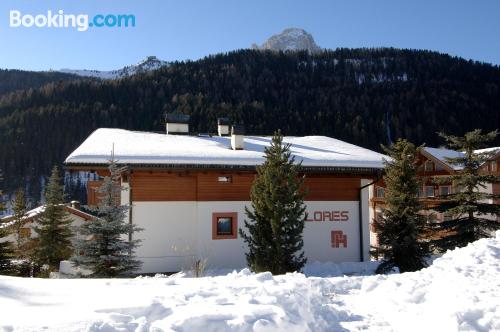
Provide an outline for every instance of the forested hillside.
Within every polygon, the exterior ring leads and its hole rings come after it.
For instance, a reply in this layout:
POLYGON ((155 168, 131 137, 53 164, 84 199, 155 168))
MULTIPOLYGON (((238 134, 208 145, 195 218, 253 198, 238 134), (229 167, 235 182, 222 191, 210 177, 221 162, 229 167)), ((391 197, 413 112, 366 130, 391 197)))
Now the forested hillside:
POLYGON ((32 182, 31 190, 36 193, 39 176, 48 174, 53 164, 58 164, 94 130, 100 127, 115 127, 139 130, 164 131, 164 112, 176 111, 192 115, 191 129, 197 132, 216 132, 216 117, 227 116, 246 125, 247 134, 271 134, 280 127, 285 135, 327 135, 379 151, 381 144, 403 136, 417 144, 426 143, 431 147, 443 144, 435 132, 440 131, 457 134, 476 128, 491 130, 500 125, 500 67, 465 60, 427 51, 387 49, 340 49, 312 55, 305 52, 283 53, 244 50, 207 57, 198 61, 174 63, 157 71, 112 81, 85 80, 50 83, 38 89, 11 93, 0 98, 0 169, 4 170, 7 188, 14 188, 27 179, 32 182))
POLYGON ((36 89, 48 83, 79 79, 81 77, 71 74, 67 74, 53 71, 45 72, 41 72, 14 70, 0 69, 0 95, 1 95, 18 90, 26 90, 31 88, 36 89))

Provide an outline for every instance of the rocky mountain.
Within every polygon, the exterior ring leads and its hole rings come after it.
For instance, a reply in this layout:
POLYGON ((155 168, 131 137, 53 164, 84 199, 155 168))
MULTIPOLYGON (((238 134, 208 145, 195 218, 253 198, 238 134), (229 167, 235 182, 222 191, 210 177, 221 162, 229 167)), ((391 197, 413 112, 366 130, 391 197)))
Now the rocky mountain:
POLYGON ((321 48, 316 44, 312 35, 306 31, 302 29, 298 28, 286 28, 282 33, 271 36, 269 39, 260 46, 253 44, 251 48, 264 50, 283 51, 288 51, 307 50, 312 53, 321 51, 321 48))
POLYGON ((83 70, 61 69, 60 72, 65 73, 74 74, 79 76, 88 77, 94 77, 104 79, 114 79, 126 77, 136 74, 150 71, 158 69, 169 64, 167 62, 159 59, 155 56, 149 56, 135 65, 126 66, 120 69, 108 71, 88 70, 83 70))

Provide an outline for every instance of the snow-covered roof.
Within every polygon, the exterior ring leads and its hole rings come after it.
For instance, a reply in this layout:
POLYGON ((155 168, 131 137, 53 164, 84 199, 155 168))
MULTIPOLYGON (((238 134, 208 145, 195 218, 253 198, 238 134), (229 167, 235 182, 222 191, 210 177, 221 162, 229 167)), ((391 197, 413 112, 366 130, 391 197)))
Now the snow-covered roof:
POLYGON ((452 165, 448 162, 447 158, 456 158, 463 157, 465 153, 457 151, 448 149, 440 148, 438 148, 424 147, 425 152, 426 152, 434 157, 451 168, 455 170, 459 170, 463 167, 459 165, 452 165))
POLYGON ((473 152, 477 153, 499 153, 500 151, 500 147, 492 147, 483 149, 476 150, 473 152))
MULTIPOLYGON (((33 218, 40 216, 45 210, 45 205, 42 205, 26 212, 22 219, 24 221, 28 221, 33 218)), ((65 206, 66 212, 76 215, 86 220, 94 219, 96 217, 73 207, 62 204, 60 204, 65 206)), ((17 222, 14 219, 14 215, 8 215, 0 219, 0 229, 5 228, 12 226, 17 222)))
MULTIPOLYGON (((40 214, 45 210, 45 206, 43 205, 38 207, 31 210, 27 211, 22 220, 27 220, 32 218, 40 214)), ((9 227, 15 224, 16 220, 12 220, 14 216, 13 215, 9 215, 4 217, 0 219, 0 229, 9 227)))
MULTIPOLYGON (((222 165, 255 166, 264 163, 264 148, 269 146, 272 138, 268 136, 244 136, 244 150, 231 150, 231 137, 171 135, 115 129, 102 128, 95 131, 74 151, 65 160, 65 164, 106 164, 110 158, 113 145, 115 158, 121 164, 147 164, 222 165)), ((361 147, 332 138, 323 136, 307 136, 303 137, 284 137, 283 142, 291 144, 291 151, 297 162, 302 161, 302 165, 308 167, 332 167, 383 168, 383 161, 384 155, 361 147)))

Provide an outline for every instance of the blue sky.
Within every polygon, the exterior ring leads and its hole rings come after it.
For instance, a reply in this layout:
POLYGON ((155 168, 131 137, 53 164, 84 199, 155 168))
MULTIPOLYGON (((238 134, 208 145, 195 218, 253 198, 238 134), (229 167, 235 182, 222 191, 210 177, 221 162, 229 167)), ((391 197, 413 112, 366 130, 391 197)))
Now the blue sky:
POLYGON ((310 32, 321 47, 329 48, 346 47, 372 47, 389 46, 401 48, 429 49, 476 60, 500 64, 500 1, 438 0, 391 1, 359 0, 310 0, 306 1, 282 0, 219 0, 122 0, 118 1, 106 0, 0 0, 0 68, 13 68, 39 70, 68 68, 79 69, 114 69, 137 62, 149 55, 155 55, 164 60, 197 59, 206 55, 248 47, 253 43, 262 43, 271 35, 279 32, 288 27, 300 27, 310 32), (105 28, 79 32, 73 29, 35 28, 9 28, 9 14, 11 10, 18 10, 25 14, 46 14, 49 9, 55 12, 61 9, 70 14, 134 14, 137 20, 135 28, 105 28))

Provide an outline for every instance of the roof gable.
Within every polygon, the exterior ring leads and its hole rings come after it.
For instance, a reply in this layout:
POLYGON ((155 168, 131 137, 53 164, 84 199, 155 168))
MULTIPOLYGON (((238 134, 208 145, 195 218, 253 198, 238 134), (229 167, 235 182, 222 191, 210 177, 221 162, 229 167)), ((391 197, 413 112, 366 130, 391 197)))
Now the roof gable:
POLYGON ((464 166, 450 164, 447 158, 456 158, 463 157, 465 153, 457 151, 448 149, 441 148, 437 148, 425 147, 422 149, 422 153, 427 157, 431 157, 434 161, 438 161, 448 169, 452 171, 461 170, 464 166))

